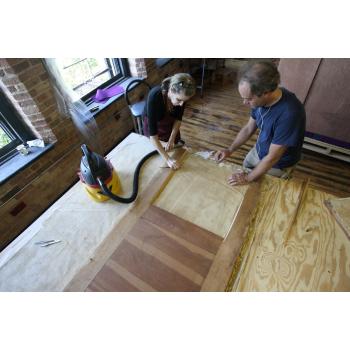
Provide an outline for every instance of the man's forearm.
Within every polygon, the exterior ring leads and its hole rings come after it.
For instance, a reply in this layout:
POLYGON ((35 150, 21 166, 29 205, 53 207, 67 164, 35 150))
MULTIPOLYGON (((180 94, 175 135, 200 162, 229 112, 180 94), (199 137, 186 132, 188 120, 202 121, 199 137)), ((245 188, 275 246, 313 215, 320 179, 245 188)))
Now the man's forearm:
POLYGON ((273 165, 277 163, 278 159, 270 158, 268 157, 264 157, 253 170, 247 175, 247 179, 249 182, 253 181, 257 179, 261 176, 268 172, 273 166, 273 165))
POLYGON ((244 129, 241 129, 237 136, 229 148, 229 149, 231 153, 238 149, 238 148, 244 144, 248 141, 252 134, 247 128, 242 128, 244 129))

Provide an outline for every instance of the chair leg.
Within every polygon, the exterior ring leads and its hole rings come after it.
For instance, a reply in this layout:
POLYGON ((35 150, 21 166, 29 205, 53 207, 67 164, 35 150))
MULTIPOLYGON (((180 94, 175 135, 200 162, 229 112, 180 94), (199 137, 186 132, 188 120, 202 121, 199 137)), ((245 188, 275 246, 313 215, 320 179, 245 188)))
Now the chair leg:
POLYGON ((141 136, 142 134, 143 136, 143 131, 141 117, 137 117, 136 120, 137 118, 138 132, 141 136))
POLYGON ((136 133, 139 133, 138 128, 137 121, 136 123, 136 118, 132 115, 131 115, 133 123, 134 129, 136 133))

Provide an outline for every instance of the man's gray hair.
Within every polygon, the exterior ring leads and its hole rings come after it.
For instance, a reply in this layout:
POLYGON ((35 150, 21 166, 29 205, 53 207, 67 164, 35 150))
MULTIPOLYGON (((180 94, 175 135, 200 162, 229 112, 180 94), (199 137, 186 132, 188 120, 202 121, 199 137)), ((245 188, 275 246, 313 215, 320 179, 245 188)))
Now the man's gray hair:
POLYGON ((276 65, 271 62, 265 61, 259 61, 257 62, 250 62, 244 65, 240 70, 238 74, 238 83, 247 82, 250 86, 251 93, 259 97, 268 92, 274 91, 278 86, 280 82, 280 75, 277 69, 276 65))

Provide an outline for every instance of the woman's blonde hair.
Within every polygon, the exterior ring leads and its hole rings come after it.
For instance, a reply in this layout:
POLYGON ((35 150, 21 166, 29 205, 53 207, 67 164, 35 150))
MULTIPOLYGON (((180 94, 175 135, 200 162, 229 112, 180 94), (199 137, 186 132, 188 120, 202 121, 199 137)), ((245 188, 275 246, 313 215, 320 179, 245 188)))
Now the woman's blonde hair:
POLYGON ((195 81, 190 74, 184 73, 178 73, 174 75, 163 80, 161 86, 162 92, 165 93, 169 91, 169 90, 174 93, 184 93, 185 96, 193 96, 196 90, 196 85, 195 81))

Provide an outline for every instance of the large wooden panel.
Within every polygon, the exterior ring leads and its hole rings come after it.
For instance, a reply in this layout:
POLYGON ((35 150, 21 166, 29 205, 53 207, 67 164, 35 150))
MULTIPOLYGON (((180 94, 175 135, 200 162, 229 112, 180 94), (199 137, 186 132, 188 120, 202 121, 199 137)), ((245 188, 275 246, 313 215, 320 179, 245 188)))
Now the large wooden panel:
POLYGON ((318 68, 320 64, 321 60, 320 58, 282 58, 279 63, 278 69, 280 73, 281 77, 281 85, 285 87, 289 90, 295 93, 295 94, 302 103, 304 103, 306 99, 318 68))
POLYGON ((326 205, 342 228, 349 239, 350 239, 350 198, 337 198, 333 199, 330 199, 325 202, 326 205))
POLYGON ((224 238, 228 233, 234 218, 246 191, 248 186, 237 187, 233 187, 227 184, 227 179, 234 169, 231 166, 222 164, 218 165, 213 161, 203 159, 195 155, 189 155, 184 162, 182 168, 176 172, 166 187, 153 204, 183 219, 193 223, 224 238))
POLYGON ((156 207, 151 206, 137 222, 105 264, 88 287, 86 291, 199 291, 204 280, 209 270, 216 253, 222 241, 219 237, 156 207))
POLYGON ((233 290, 238 291, 350 291, 350 243, 325 206, 324 200, 334 197, 323 192, 308 188, 299 208, 296 199, 300 199, 303 186, 289 183, 281 185, 274 179, 268 178, 264 185, 262 200, 259 204, 257 217, 252 228, 253 236, 251 245, 246 254, 246 258, 241 272, 236 281, 233 290), (295 210, 299 210, 294 221, 289 222, 295 210), (274 180, 273 186, 270 180, 274 180))
POLYGON ((323 59, 316 75, 305 105, 307 120, 306 129, 311 132, 349 143, 350 143, 350 89, 349 85, 350 77, 350 59, 332 58, 334 59, 323 59))

